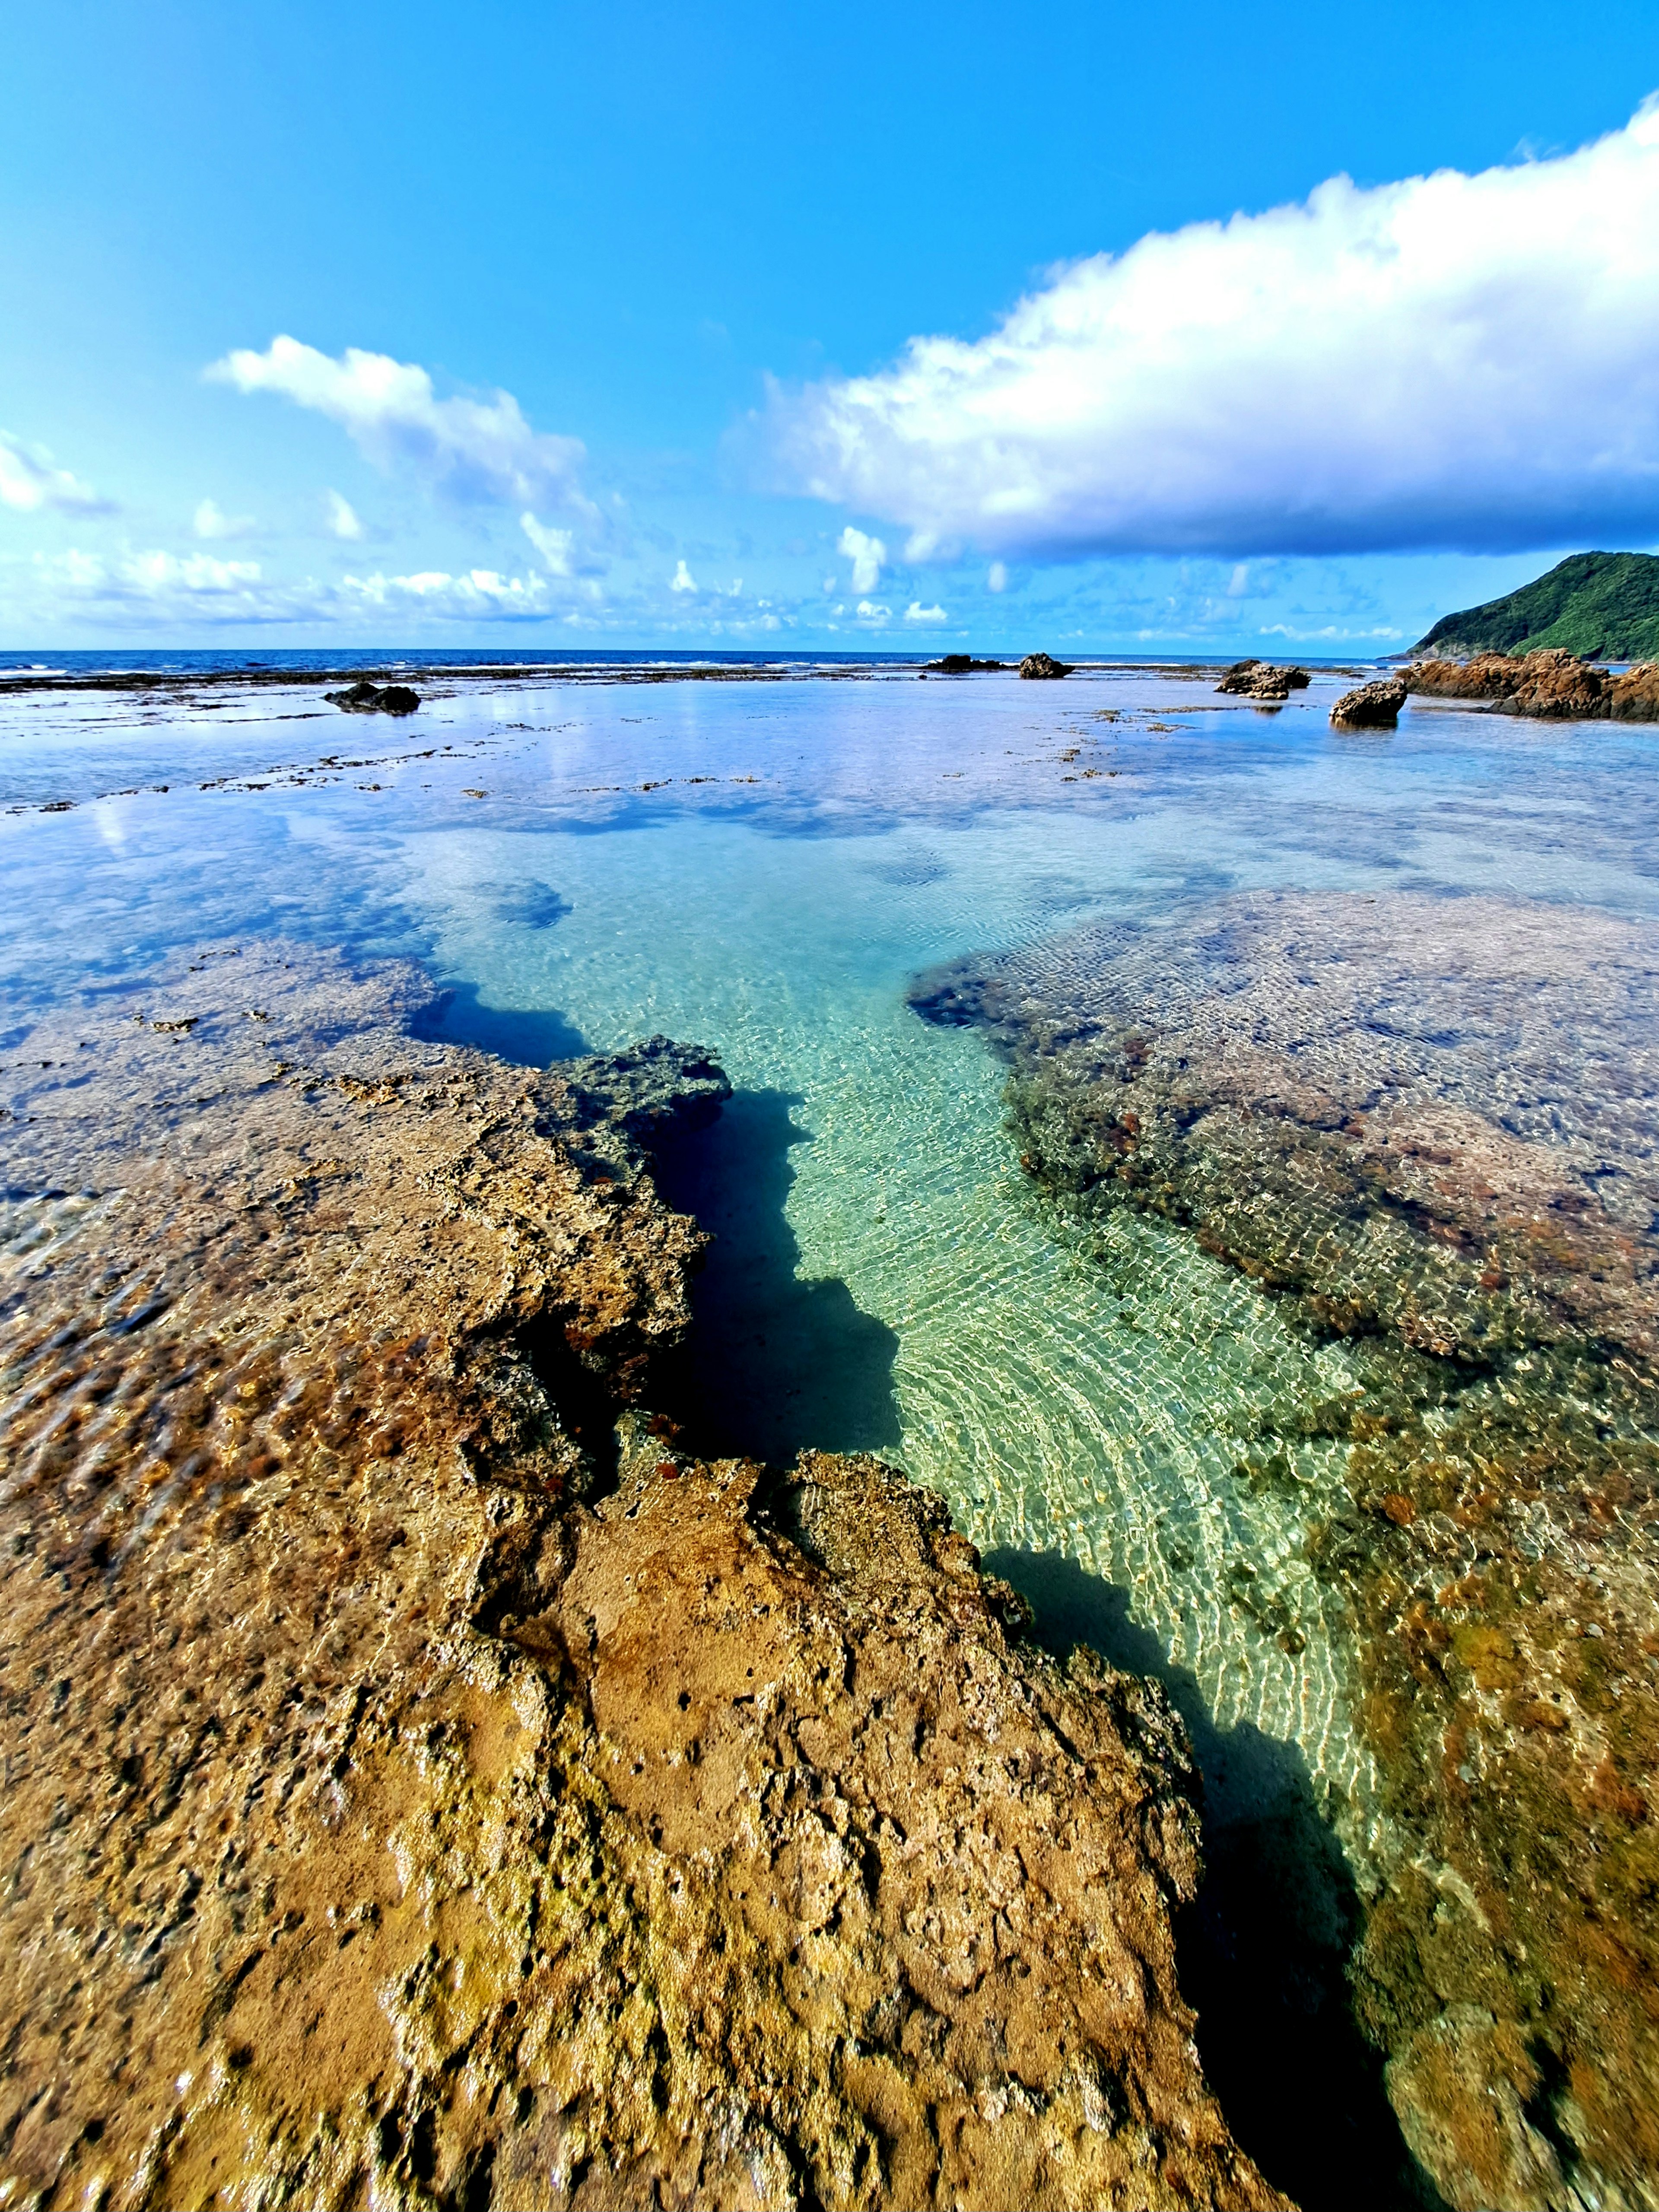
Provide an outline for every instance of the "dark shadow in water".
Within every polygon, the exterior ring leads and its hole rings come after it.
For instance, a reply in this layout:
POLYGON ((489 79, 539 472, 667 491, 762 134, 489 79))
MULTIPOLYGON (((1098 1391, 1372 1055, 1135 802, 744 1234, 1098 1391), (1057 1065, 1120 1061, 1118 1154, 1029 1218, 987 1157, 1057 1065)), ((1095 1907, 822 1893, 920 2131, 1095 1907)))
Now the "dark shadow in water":
POLYGON ((737 1091, 711 1127, 665 1146, 657 1158, 656 1185, 667 1203, 694 1216, 715 1240, 693 1288, 693 1326, 665 1382, 691 1443, 709 1453, 742 1454, 786 1463, 806 1445, 836 1450, 884 1450, 898 1443, 902 1427, 891 1377, 898 1338, 885 1324, 859 1310, 842 1280, 797 1277, 800 1249, 783 1209, 794 1176, 789 1152, 811 1136, 792 1118, 799 1097, 770 1090, 737 1091))
POLYGON ((468 982, 447 988, 428 1013, 413 1025, 416 1035, 426 1040, 476 1047, 514 1065, 545 1068, 552 1060, 581 1056, 589 1049, 582 1037, 556 1010, 498 1009, 480 1002, 478 985, 468 982))
POLYGON ((1003 1548, 986 1554, 985 1569, 1010 1581, 1034 1606, 1037 1641, 1060 1656, 1081 1641, 1126 1671, 1160 1680, 1188 1726, 1205 1784, 1204 1877, 1197 1899, 1176 1917, 1177 1963, 1182 1992, 1200 2014, 1196 2039, 1207 2076, 1236 2137, 1271 2180, 1310 2212, 1446 2212, 1406 2147, 1383 2091, 1381 2057, 1358 2034, 1349 2008, 1346 1962, 1361 1926, 1360 1903, 1335 1838, 1321 1815, 1302 1751, 1246 1723, 1218 1729, 1191 1671, 1171 1664, 1155 1635, 1130 1618, 1126 1593, 1062 1555, 1003 1548))

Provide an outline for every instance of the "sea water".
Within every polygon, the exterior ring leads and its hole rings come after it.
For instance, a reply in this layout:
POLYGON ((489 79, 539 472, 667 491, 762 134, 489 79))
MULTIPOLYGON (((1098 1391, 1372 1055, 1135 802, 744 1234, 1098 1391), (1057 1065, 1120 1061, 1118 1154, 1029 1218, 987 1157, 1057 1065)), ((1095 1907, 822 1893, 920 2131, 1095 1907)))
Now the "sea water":
POLYGON ((1197 1734, 1215 1818, 1250 1819, 1293 1772, 1363 1850, 1373 1782, 1354 1727, 1344 1622, 1304 1556, 1309 1528, 1343 1497, 1340 1443, 1297 1444, 1292 1480, 1264 1492, 1234 1478, 1249 1440, 1351 1384, 1346 1351, 1297 1335, 1268 1300, 1172 1229, 1124 1213, 1085 1227, 1038 1200, 1003 1126, 1003 1070, 979 1033, 927 1026, 906 1005, 907 986, 933 963, 1234 887, 1474 889, 1644 913, 1659 908, 1653 788, 1659 733, 1608 725, 1553 727, 1416 703, 1393 735, 1341 736, 1327 719, 1343 678, 1324 675, 1277 713, 1218 699, 1206 682, 1158 670, 1085 670, 1057 684, 992 674, 953 681, 891 666, 724 680, 618 681, 615 671, 447 680, 410 721, 341 717, 312 689, 146 696, 36 693, 0 701, 0 1020, 15 1047, 32 1012, 119 983, 182 949, 278 934, 421 960, 447 992, 438 1033, 534 1062, 665 1033, 714 1050, 735 1086, 720 1127, 664 1163, 664 1183, 714 1237, 677 1389, 708 1447, 787 1459, 805 1445, 878 1452, 946 1496, 958 1526, 1060 1626, 1170 1684, 1197 1734))

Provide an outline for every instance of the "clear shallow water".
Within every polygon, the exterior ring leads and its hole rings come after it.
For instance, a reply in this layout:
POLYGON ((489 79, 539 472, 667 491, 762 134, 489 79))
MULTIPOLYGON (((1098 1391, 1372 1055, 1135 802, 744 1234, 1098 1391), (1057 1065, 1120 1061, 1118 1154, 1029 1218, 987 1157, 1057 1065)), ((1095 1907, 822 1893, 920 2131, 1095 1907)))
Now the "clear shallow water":
POLYGON ((939 960, 1231 885, 1474 888, 1649 912, 1659 905, 1651 787, 1659 738, 1634 728, 1542 729, 1452 709, 1413 707, 1393 738, 1333 736, 1328 679, 1277 716, 1224 703, 1194 682, 1111 672, 1043 687, 995 677, 921 686, 910 676, 769 684, 469 686, 402 725, 337 718, 310 696, 228 696, 209 713, 110 699, 0 704, 0 846, 5 855, 0 983, 15 1013, 144 967, 170 948, 276 931, 422 958, 453 989, 447 1031, 532 1060, 665 1031, 714 1048, 738 1089, 720 1130, 669 1169, 670 1189, 716 1233, 687 1384, 722 1441, 781 1456, 805 1443, 880 1450, 945 1493, 964 1531, 1115 1656, 1167 1673, 1197 1726, 1217 1813, 1248 1815, 1304 1768, 1356 1842, 1369 1820, 1370 1776, 1349 1721, 1344 1634, 1301 1555, 1307 1527, 1341 1492, 1340 1446, 1299 1445, 1291 1480, 1264 1494, 1234 1474, 1245 1443, 1348 1384, 1346 1354, 1293 1335, 1272 1305, 1180 1237, 1125 1215, 1087 1231, 1057 1222, 1031 1196, 1001 1125, 1001 1072, 976 1034, 927 1028, 903 1004, 911 976, 939 960), (34 811, 45 795, 75 799, 70 812, 34 811), (141 781, 168 791, 93 796, 141 781))

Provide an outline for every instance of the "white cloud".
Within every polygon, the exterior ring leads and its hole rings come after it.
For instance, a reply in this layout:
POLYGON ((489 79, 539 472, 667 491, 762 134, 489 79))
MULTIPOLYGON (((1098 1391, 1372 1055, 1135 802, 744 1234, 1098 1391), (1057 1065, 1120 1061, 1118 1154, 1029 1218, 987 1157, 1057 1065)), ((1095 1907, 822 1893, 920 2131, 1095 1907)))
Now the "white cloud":
POLYGON ((363 525, 350 503, 331 487, 325 494, 329 509, 329 528, 337 538, 347 541, 360 541, 363 535, 363 525))
POLYGON ((573 574, 575 544, 574 532, 568 529, 550 527, 541 523, 532 512, 526 511, 520 517, 521 528, 541 555, 549 574, 556 578, 568 578, 573 574))
POLYGON ((340 588, 343 598, 357 605, 386 610, 417 611, 425 615, 452 618, 521 619, 541 617, 549 611, 550 598, 546 580, 543 576, 505 577, 494 571, 476 568, 459 575, 434 570, 398 576, 344 577, 340 588))
POLYGON ((678 562, 676 571, 669 587, 673 592, 682 594, 696 592, 699 587, 690 574, 684 559, 681 558, 678 562))
POLYGON ((885 623, 890 617, 891 610, 884 605, 874 604, 866 599, 860 600, 855 611, 859 620, 878 625, 885 623))
POLYGON ((274 392, 342 425, 365 454, 380 468, 410 464, 462 500, 505 500, 522 505, 564 501, 593 512, 580 493, 575 474, 586 452, 580 440, 533 431, 512 394, 499 391, 489 404, 463 398, 438 398, 424 368, 352 347, 337 360, 287 336, 278 336, 264 353, 236 349, 205 373, 246 392, 274 392))
POLYGON ((1241 562, 1234 566, 1226 589, 1226 597, 1233 599, 1243 598, 1248 591, 1249 574, 1248 564, 1241 562))
POLYGON ((949 620, 946 611, 941 605, 924 606, 919 602, 912 602, 906 611, 904 619, 908 623, 919 624, 934 624, 942 623, 949 620))
POLYGON ((842 529, 836 549, 852 562, 852 588, 854 592, 867 593, 878 587, 881 571, 888 558, 884 542, 849 526, 842 529))
POLYGON ((195 534, 203 539, 220 539, 244 535, 254 528, 254 519, 250 516, 227 516, 211 497, 202 500, 195 513, 193 525, 195 534))
POLYGON ((1001 593, 1006 590, 1008 580, 1007 568, 1001 560, 991 562, 987 576, 987 587, 992 593, 1001 593))
POLYGON ((0 504, 27 513, 46 507, 84 512, 107 511, 111 504, 67 471, 56 466, 46 447, 28 444, 0 430, 0 504))
POLYGON ((1437 547, 1493 550, 1650 539, 1659 533, 1659 100, 1649 101, 1626 127, 1571 154, 1468 175, 1453 170, 1366 189, 1338 176, 1297 204, 1146 237, 1118 258, 1103 254, 1060 270, 981 341, 917 337, 890 370, 774 395, 770 426, 784 480, 794 488, 994 553, 1217 552, 1228 556, 1437 547))

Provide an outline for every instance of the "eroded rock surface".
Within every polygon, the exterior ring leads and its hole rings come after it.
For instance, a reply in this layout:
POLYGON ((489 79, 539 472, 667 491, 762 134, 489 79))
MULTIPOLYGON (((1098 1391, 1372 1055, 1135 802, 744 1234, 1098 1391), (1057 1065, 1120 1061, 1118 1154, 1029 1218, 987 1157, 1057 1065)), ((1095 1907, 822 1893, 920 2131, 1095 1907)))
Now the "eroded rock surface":
POLYGON ((645 1152, 662 1127, 717 1110, 726 1081, 703 1054, 663 1042, 538 1074, 409 1036, 416 981, 271 948, 222 951, 131 1000, 39 1025, 5 1054, 6 1234, 0 1288, 0 1701, 6 1754, 0 1994, 6 2028, 0 2163, 13 2205, 1275 2204, 1204 2088, 1172 1967, 1169 1912, 1197 1877, 1184 1741, 1158 1692, 1081 1656, 1064 1668, 1010 1635, 1019 1601, 984 1578, 938 1502, 873 1462, 808 1455, 789 1474, 696 1461, 641 1403, 654 1352, 681 1330, 700 1234, 655 1197, 645 1152))
POLYGON ((1477 653, 1466 661, 1430 659, 1414 663, 1403 674, 1408 690, 1424 695, 1492 701, 1500 709, 1538 719, 1659 720, 1659 665, 1643 662, 1620 672, 1589 665, 1565 648, 1549 648, 1521 655, 1494 652, 1477 653))
POLYGON ((1357 728, 1395 728, 1408 693, 1407 684, 1395 678, 1370 682, 1343 695, 1331 708, 1330 720, 1334 726, 1357 728))
MULTIPOLYGON (((1351 1505, 1308 1528, 1307 1557, 1351 1604, 1364 1729, 1383 1781, 1385 1824, 1368 1842, 1366 1930, 1352 1966, 1358 2020, 1388 2059, 1388 2087, 1410 2147, 1445 2199, 1462 2209, 1659 2203, 1659 931, 1650 923, 1482 898, 1256 893, 1216 901, 1154 929, 1092 929, 1002 960, 940 971, 917 994, 932 1018, 988 1023, 1012 1057, 1009 1115, 1026 1168, 1060 1206, 1085 1213, 1127 1204, 1187 1228, 1220 1260, 1251 1276, 1310 1337, 1350 1344, 1356 1387, 1300 1407, 1295 1433, 1346 1440, 1351 1505)), ((1272 1437, 1239 1469, 1242 1480, 1273 1479, 1272 1437)))

